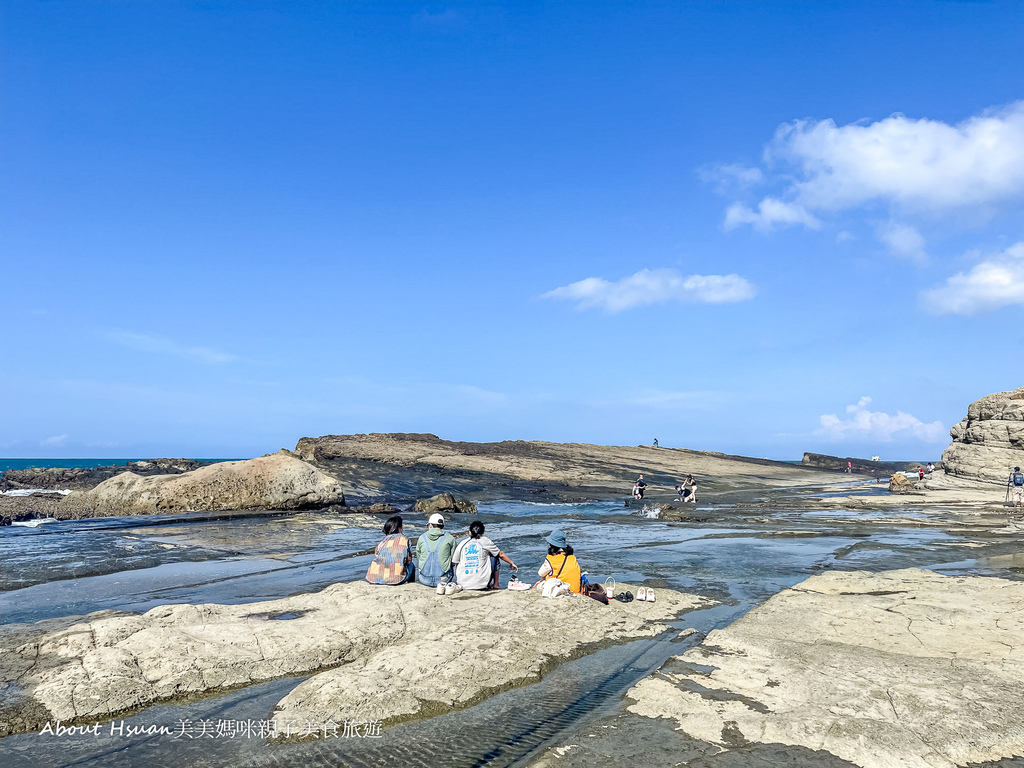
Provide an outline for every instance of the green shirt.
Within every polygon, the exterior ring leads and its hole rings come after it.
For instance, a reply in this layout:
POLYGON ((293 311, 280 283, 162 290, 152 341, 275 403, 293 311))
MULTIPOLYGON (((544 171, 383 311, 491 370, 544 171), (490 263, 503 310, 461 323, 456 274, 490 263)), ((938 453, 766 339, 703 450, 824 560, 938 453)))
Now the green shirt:
POLYGON ((452 558, 456 545, 456 539, 442 529, 434 528, 428 528, 426 532, 417 539, 416 550, 417 566, 420 570, 424 566, 428 554, 427 549, 428 540, 432 544, 439 539, 442 539, 436 550, 442 572, 447 571, 451 568, 452 558))

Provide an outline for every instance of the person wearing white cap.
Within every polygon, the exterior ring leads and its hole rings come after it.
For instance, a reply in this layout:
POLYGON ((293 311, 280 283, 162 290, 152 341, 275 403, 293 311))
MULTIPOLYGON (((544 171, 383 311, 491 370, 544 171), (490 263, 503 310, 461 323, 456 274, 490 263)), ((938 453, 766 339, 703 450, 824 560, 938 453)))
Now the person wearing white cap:
POLYGON ((435 513, 429 517, 427 531, 418 538, 416 546, 417 568, 417 582, 436 588, 437 584, 455 581, 452 566, 452 558, 456 545, 455 539, 444 530, 445 521, 441 514, 435 513))

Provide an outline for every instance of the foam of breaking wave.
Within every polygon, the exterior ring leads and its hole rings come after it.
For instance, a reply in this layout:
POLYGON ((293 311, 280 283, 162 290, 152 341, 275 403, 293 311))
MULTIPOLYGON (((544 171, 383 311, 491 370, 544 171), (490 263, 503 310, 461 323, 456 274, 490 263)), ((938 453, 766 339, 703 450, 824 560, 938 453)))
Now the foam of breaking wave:
POLYGON ((24 497, 39 493, 57 493, 63 495, 67 495, 71 493, 71 490, 63 489, 58 490, 50 489, 14 489, 16 490, 0 491, 0 495, 16 497, 24 497))

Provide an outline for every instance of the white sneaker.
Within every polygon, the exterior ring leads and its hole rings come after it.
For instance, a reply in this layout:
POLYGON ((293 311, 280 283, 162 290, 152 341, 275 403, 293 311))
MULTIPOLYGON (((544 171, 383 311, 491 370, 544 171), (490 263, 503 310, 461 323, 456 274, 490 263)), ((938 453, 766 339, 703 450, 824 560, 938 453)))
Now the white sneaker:
POLYGON ((446 595, 446 582, 439 582, 436 589, 436 595, 446 595))
POLYGON ((636 599, 638 601, 645 602, 647 598, 647 588, 641 587, 637 590, 636 599))
POLYGON ((456 593, 462 589, 457 583, 453 582, 449 582, 446 586, 445 590, 445 594, 450 596, 456 593))
POLYGON ((653 604, 656 600, 655 595, 653 588, 648 588, 646 594, 646 601, 653 604))

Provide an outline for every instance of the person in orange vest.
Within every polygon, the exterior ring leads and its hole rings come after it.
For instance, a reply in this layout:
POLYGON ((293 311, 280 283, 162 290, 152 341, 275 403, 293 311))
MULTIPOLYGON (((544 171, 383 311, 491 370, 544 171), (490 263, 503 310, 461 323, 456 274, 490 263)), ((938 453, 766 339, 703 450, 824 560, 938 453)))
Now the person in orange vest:
POLYGON ((568 545, 565 533, 559 529, 555 529, 544 539, 549 545, 547 557, 538 572, 541 582, 549 578, 553 577, 569 584, 570 590, 578 595, 581 591, 581 568, 573 552, 573 548, 568 545))

